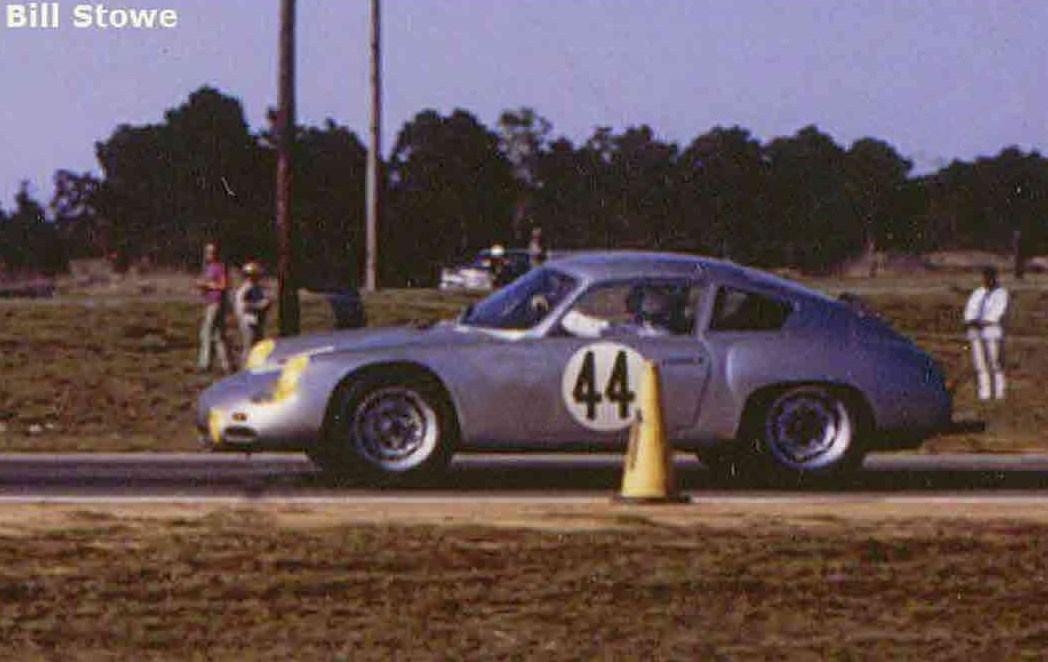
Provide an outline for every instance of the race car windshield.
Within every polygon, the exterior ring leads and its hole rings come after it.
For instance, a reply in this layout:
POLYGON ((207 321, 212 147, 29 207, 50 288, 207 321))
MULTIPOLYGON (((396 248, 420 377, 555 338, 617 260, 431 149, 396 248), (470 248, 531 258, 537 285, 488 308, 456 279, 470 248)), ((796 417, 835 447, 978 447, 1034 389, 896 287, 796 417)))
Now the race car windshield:
POLYGON ((470 326, 498 329, 527 330, 540 323, 576 287, 575 279, 561 272, 546 268, 531 271, 517 280, 474 305, 464 316, 460 323, 470 326))

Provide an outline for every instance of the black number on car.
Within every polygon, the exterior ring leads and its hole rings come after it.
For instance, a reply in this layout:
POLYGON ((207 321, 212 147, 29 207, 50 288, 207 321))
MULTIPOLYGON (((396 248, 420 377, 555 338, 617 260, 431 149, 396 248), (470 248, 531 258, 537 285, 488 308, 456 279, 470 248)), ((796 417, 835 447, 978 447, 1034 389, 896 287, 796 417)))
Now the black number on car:
POLYGON ((593 351, 585 353, 572 393, 575 402, 586 406, 586 420, 595 420, 597 416, 597 405, 606 400, 617 405, 619 419, 625 420, 629 417, 631 405, 636 399, 636 393, 630 389, 627 355, 623 350, 617 353, 608 381, 602 393, 597 390, 595 356, 593 351))
POLYGON ((612 372, 605 390, 605 394, 609 401, 617 403, 619 419, 624 419, 628 417, 631 403, 636 399, 636 394, 629 389, 628 376, 627 354, 623 351, 617 353, 612 372))
POLYGON ((573 396, 576 403, 585 404, 586 408, 586 419, 591 420, 596 420, 596 407, 602 400, 601 394, 597 391, 595 381, 595 359, 593 351, 586 353, 573 390, 573 396))

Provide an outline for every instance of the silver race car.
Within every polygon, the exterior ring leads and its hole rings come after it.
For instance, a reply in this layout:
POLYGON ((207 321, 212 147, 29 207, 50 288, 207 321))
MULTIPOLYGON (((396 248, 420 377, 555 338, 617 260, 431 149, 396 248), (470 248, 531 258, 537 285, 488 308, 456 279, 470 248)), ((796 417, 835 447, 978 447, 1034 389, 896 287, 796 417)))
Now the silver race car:
POLYGON ((857 468, 867 450, 915 446, 951 421, 951 402, 939 366, 926 354, 883 322, 855 307, 762 272, 711 259, 658 253, 607 252, 572 255, 546 264, 466 309, 458 319, 424 327, 365 329, 265 341, 254 348, 244 371, 213 384, 198 398, 197 425, 207 446, 220 451, 303 451, 324 470, 379 481, 412 478, 443 468, 455 451, 616 451, 625 448, 628 426, 634 420, 642 361, 651 360, 660 368, 665 426, 676 449, 693 451, 714 471, 741 470, 779 478, 835 475, 857 468))

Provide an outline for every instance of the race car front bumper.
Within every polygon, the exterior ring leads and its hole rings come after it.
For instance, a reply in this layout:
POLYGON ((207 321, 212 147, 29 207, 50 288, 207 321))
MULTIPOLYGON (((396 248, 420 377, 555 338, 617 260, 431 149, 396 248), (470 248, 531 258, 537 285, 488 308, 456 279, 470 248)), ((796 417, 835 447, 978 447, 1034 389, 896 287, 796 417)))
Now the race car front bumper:
POLYGON ((215 383, 199 396, 196 412, 196 426, 201 444, 209 450, 243 452, 274 451, 302 451, 314 444, 323 425, 323 411, 318 415, 315 404, 299 393, 278 401, 273 400, 272 395, 280 371, 256 373, 244 371, 215 383))

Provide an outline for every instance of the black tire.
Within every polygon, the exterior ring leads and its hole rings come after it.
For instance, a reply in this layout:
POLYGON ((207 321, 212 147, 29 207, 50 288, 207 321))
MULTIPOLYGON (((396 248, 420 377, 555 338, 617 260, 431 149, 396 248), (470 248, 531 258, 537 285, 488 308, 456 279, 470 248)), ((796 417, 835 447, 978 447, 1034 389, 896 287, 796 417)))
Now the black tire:
POLYGON ((736 456, 739 473, 745 478, 765 484, 780 486, 832 483, 856 471, 861 465, 866 452, 864 441, 866 418, 859 403, 845 391, 822 385, 805 385, 785 389, 767 397, 749 421, 740 454, 736 456))
POLYGON ((323 439, 320 445, 306 454, 325 473, 333 477, 355 479, 374 485, 414 483, 434 478, 443 472, 450 461, 457 435, 457 427, 452 406, 442 386, 430 376, 412 371, 397 371, 383 374, 375 372, 359 378, 350 378, 338 387, 332 397, 323 439))

